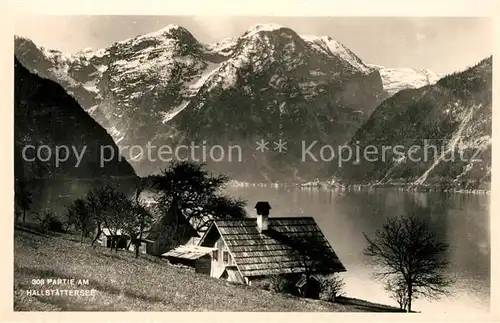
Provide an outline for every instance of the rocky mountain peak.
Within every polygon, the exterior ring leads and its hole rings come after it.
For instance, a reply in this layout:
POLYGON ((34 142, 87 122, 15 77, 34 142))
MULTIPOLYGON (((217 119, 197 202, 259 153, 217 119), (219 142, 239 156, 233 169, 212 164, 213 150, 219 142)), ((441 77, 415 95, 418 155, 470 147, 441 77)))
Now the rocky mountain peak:
POLYGON ((291 31, 291 29, 282 25, 277 24, 273 23, 259 23, 252 26, 243 33, 241 37, 248 37, 252 36, 261 32, 272 32, 284 30, 289 31, 291 31))
MULTIPOLYGON (((61 84, 75 98, 90 115, 102 125, 120 146, 173 143, 178 144, 186 140, 205 139, 214 145, 229 140, 253 147, 254 142, 249 139, 263 136, 290 137, 285 139, 296 142, 302 141, 296 136, 305 136, 312 140, 334 138, 329 144, 343 144, 358 129, 385 96, 380 70, 366 64, 346 46, 328 36, 315 36, 301 35, 287 27, 274 24, 256 24, 237 37, 225 39, 210 45, 200 43, 187 29, 177 25, 169 25, 157 31, 117 42, 106 48, 95 50, 86 49, 70 55, 25 42, 16 41, 16 55, 27 68, 61 84), (296 129, 303 129, 300 135, 296 129)), ((294 159, 298 151, 290 148, 287 162, 272 160, 256 160, 251 155, 249 164, 225 165, 225 171, 237 177, 243 173, 269 178, 309 172, 311 168, 294 159), (275 172, 277 165, 284 171, 275 172)), ((141 175, 157 171, 162 163, 131 162, 141 175)))
POLYGON ((326 54, 338 57, 347 62, 353 67, 363 73, 369 73, 373 71, 373 69, 363 63, 361 59, 357 56, 348 48, 339 42, 333 39, 329 36, 300 35, 302 38, 316 49, 326 54))

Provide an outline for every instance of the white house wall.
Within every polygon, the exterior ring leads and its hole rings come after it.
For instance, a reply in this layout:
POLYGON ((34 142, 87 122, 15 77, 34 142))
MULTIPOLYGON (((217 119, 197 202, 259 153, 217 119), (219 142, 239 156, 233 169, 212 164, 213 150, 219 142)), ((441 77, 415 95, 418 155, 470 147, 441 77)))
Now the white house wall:
POLYGON ((213 247, 217 249, 217 260, 214 259, 213 254, 212 256, 211 271, 210 275, 213 277, 219 278, 220 276, 223 272, 226 266, 234 265, 233 264, 234 262, 229 251, 222 238, 219 238, 216 242, 213 247), (225 252, 226 250, 228 257, 227 255, 228 261, 224 263, 223 254, 224 250, 225 252))

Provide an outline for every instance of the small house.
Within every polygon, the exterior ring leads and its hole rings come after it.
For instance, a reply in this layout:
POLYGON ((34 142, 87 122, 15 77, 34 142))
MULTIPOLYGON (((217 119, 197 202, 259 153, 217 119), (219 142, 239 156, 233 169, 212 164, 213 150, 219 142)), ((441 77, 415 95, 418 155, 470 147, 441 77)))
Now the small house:
POLYGON ((172 244, 184 245, 185 244, 192 244, 195 239, 199 239, 200 237, 198 233, 192 225, 183 214, 174 214, 170 213, 160 218, 152 225, 146 238, 148 242, 146 248, 146 252, 151 255, 160 256, 171 249, 172 244), (169 241, 173 236, 175 236, 175 241, 169 241), (179 234, 180 230, 183 233, 179 234))
MULTIPOLYGON (((147 239, 143 238, 141 239, 137 239, 139 243, 139 253, 142 254, 146 254, 147 252, 147 246, 154 243, 154 241, 147 239)), ((130 251, 134 251, 135 253, 135 247, 134 243, 129 243, 128 250, 130 251)))
MULTIPOLYGON (((99 240, 101 245, 108 248, 115 248, 116 244, 118 244, 118 249, 124 249, 130 251, 135 251, 135 247, 131 241, 131 237, 119 229, 114 236, 111 231, 107 228, 103 228, 99 240)), ((139 252, 144 254, 146 253, 147 245, 153 243, 153 241, 144 238, 140 239, 139 252)))
POLYGON ((178 247, 173 249, 162 255, 162 257, 168 259, 170 263, 176 264, 180 264, 192 267, 194 267, 196 272, 205 274, 210 275, 211 254, 214 250, 214 248, 211 248, 194 245, 182 245, 178 247))
POLYGON ((214 249, 211 254, 210 269, 210 276, 247 284, 275 275, 287 276, 296 283, 299 290, 305 290, 304 284, 314 280, 302 278, 310 277, 314 274, 329 274, 346 271, 344 266, 312 217, 269 217, 270 206, 268 202, 260 202, 256 204, 257 218, 219 219, 214 220, 199 242, 199 246, 214 249))
POLYGON ((117 230, 115 234, 112 233, 109 228, 103 228, 102 231, 100 239, 102 247, 103 246, 109 248, 113 248, 117 247, 119 249, 127 249, 130 238, 129 236, 125 234, 121 229, 117 230))

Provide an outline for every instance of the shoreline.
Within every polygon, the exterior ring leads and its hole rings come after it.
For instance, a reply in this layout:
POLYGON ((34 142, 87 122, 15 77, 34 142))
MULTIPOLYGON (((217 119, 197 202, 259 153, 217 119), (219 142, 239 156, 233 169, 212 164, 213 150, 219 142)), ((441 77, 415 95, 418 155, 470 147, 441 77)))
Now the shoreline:
POLYGON ((463 194, 486 195, 491 195, 491 189, 464 189, 441 185, 417 185, 405 183, 390 183, 378 184, 374 183, 356 184, 349 184, 333 183, 325 181, 321 181, 304 183, 288 183, 242 182, 233 180, 228 185, 228 187, 238 188, 239 187, 286 188, 313 189, 348 191, 369 191, 383 189, 396 189, 402 192, 437 192, 463 194))
MULTIPOLYGON (((345 183, 330 181, 315 181, 303 183, 297 182, 247 182, 235 180, 231 180, 226 186, 235 188, 240 187, 285 188, 304 189, 338 190, 341 191, 369 191, 381 189, 395 189, 402 192, 437 192, 463 194, 486 195, 491 195, 491 188, 485 189, 463 189, 455 186, 451 183, 443 184, 424 184, 416 185, 413 183, 345 183)), ((33 179, 32 182, 68 182, 77 181, 90 182, 101 181, 105 182, 110 181, 129 181, 133 182, 139 179, 144 179, 147 177, 114 177, 91 178, 60 178, 56 179, 48 178, 33 179)))

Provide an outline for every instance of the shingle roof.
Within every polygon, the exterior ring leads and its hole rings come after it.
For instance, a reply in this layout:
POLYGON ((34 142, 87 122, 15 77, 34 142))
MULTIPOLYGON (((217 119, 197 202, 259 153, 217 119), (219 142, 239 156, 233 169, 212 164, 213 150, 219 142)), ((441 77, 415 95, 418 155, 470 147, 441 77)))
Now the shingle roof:
POLYGON ((199 259, 217 249, 205 247, 190 245, 182 245, 165 253, 162 256, 166 257, 179 258, 191 260, 199 259))
POLYGON ((268 230, 262 233, 258 232, 255 218, 215 220, 214 224, 222 236, 235 262, 243 276, 262 276, 287 273, 300 273, 312 268, 315 273, 328 273, 345 271, 344 267, 320 229, 312 217, 289 217, 285 218, 269 218, 269 225, 268 230))
MULTIPOLYGON (((103 228, 102 231, 103 234, 107 236, 111 236, 112 234, 109 228, 103 228)), ((116 233, 116 235, 125 235, 125 232, 123 231, 124 230, 118 229, 116 233)))

